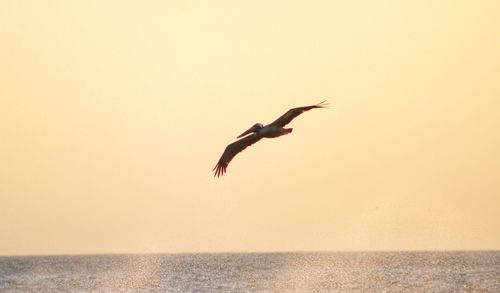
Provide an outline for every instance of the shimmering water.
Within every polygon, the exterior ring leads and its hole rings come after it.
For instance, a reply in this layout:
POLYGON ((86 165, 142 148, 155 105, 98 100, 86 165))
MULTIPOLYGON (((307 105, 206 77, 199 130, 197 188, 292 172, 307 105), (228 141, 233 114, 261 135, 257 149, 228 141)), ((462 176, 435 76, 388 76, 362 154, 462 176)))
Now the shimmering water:
POLYGON ((500 292, 500 251, 488 252, 357 252, 335 253, 270 253, 222 254, 132 255, 60 256, 0 257, 0 292, 382 292, 500 292))

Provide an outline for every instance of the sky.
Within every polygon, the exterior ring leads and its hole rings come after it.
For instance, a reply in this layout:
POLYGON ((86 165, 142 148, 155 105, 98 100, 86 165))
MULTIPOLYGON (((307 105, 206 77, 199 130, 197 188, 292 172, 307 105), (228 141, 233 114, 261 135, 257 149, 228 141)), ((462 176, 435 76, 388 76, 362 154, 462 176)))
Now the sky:
POLYGON ((130 253, 398 250, 500 250, 500 1, 470 1, 124 1, 5 1, 0 2, 0 255, 130 253), (309 105, 328 100, 330 108, 307 111, 290 123, 294 133, 275 139, 264 139, 237 155, 222 178, 214 178, 212 170, 227 144, 256 122, 269 123, 293 107, 309 105))

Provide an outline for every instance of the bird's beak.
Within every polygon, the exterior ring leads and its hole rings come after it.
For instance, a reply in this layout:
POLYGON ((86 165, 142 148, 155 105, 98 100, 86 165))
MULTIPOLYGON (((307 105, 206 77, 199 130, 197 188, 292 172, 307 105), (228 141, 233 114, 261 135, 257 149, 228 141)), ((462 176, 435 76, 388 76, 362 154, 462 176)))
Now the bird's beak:
POLYGON ((236 138, 240 138, 244 136, 245 136, 250 133, 255 132, 255 128, 253 125, 252 127, 241 134, 236 138))

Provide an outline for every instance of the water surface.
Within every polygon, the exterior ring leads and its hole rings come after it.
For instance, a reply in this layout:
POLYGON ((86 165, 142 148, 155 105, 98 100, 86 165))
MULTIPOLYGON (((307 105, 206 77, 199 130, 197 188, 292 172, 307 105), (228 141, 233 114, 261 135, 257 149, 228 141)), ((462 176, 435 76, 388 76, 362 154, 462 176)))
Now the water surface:
POLYGON ((0 257, 0 292, 500 292, 500 251, 483 252, 350 252, 328 253, 268 253, 202 254, 117 255, 53 256, 0 257))

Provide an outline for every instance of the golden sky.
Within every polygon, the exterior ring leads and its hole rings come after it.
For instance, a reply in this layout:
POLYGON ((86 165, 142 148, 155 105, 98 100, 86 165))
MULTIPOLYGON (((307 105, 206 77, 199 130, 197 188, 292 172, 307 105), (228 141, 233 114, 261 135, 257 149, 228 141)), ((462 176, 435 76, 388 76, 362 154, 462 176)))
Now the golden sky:
POLYGON ((500 1, 184 1, 4 1, 0 2, 0 255, 84 253, 361 250, 500 249, 500 1), (215 180, 211 171, 227 144, 256 122, 269 123, 292 107, 314 104, 327 98, 333 107, 307 112, 292 121, 293 134, 276 139, 260 141, 235 157, 224 177, 215 180))

